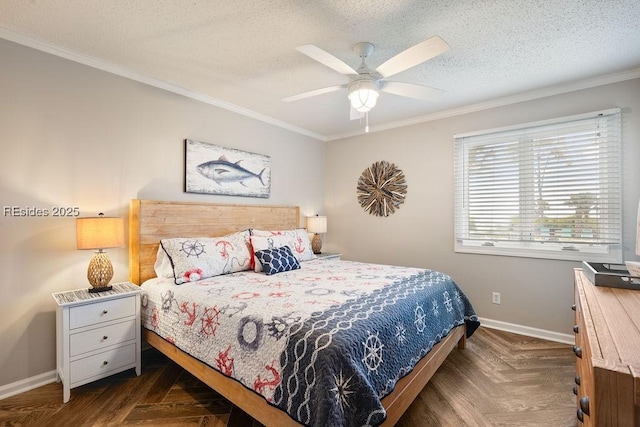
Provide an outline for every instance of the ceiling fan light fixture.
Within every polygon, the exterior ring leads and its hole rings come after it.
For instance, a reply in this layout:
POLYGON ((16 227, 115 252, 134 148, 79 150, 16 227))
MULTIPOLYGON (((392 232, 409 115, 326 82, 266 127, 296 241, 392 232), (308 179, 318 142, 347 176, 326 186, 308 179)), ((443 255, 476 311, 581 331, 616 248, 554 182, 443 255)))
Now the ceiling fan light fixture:
POLYGON ((352 108, 360 112, 367 112, 372 109, 376 105, 379 94, 378 87, 374 80, 356 80, 349 87, 349 95, 348 95, 352 108))

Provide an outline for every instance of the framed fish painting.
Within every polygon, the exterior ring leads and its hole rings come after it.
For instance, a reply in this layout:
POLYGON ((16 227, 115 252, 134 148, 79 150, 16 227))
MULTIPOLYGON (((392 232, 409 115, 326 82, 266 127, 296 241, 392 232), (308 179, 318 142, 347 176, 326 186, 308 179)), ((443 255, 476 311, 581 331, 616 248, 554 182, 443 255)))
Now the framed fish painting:
POLYGON ((239 150, 193 140, 185 139, 185 192, 194 193, 240 196, 266 198, 270 197, 271 167, 271 160, 269 156, 239 150))

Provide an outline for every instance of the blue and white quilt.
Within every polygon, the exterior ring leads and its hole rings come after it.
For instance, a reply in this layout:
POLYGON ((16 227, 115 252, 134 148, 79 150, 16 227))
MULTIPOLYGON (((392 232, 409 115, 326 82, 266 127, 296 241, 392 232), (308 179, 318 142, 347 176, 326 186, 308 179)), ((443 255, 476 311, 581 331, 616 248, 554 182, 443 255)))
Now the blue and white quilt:
POLYGON ((374 426, 383 422, 386 415, 380 400, 391 392, 399 379, 411 372, 416 363, 454 328, 466 322, 469 337, 480 324, 469 301, 449 276, 436 271, 335 260, 313 260, 301 263, 301 269, 269 276, 262 273, 245 272, 216 277, 176 286, 172 280, 153 279, 143 285, 143 325, 190 354, 263 396, 269 403, 282 409, 300 423, 313 426, 374 426))

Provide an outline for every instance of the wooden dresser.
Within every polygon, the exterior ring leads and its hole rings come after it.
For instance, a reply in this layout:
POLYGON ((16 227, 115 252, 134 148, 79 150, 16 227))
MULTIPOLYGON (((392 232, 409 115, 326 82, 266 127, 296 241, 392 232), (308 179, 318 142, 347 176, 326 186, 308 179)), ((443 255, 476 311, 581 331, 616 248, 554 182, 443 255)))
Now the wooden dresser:
POLYGON ((576 354, 576 392, 577 416, 585 426, 609 426, 613 427, 640 426, 640 290, 632 290, 608 287, 594 286, 579 268, 574 272, 575 286, 575 320, 576 344, 573 349, 576 354))

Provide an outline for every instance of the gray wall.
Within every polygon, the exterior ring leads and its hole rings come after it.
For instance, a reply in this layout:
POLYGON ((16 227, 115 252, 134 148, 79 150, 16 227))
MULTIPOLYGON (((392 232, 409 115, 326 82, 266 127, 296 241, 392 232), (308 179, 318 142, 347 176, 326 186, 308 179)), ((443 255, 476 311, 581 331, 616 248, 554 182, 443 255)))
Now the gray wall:
MULTIPOLYGON (((4 215, 0 216, 0 339, 0 386, 52 371, 55 367, 55 304, 50 293, 86 287, 86 269, 92 253, 75 249, 75 220, 71 218, 11 217, 4 214, 4 206, 35 207, 49 210, 54 206, 78 206, 82 216, 93 216, 99 212, 126 217, 130 199, 187 200, 226 203, 300 205, 302 215, 312 215, 322 209, 325 144, 271 125, 5 41, 0 40, 0 195, 4 215), (190 138, 271 156, 272 177, 271 198, 261 199, 187 194, 183 192, 183 138, 190 138)), ((108 250, 114 266, 114 281, 127 280, 127 249, 108 250)))
MULTIPOLYGON (((252 119, 24 47, 0 39, 0 198, 3 206, 35 207, 78 206, 84 217, 101 212, 126 217, 130 198, 240 203, 300 205, 302 216, 325 213, 330 223, 323 250, 343 252, 346 259, 434 268, 451 274, 470 297, 481 317, 569 334, 572 321, 572 270, 578 263, 453 253, 453 134, 620 106, 623 110, 624 161, 624 239, 626 259, 638 259, 633 253, 636 209, 640 193, 640 79, 357 137, 324 143, 252 119), (272 156, 272 186, 269 200, 185 194, 183 190, 183 138, 191 138, 272 156), (389 219, 369 216, 358 205, 354 188, 363 169, 378 159, 394 162, 404 171, 409 185, 406 203, 389 219), (502 293, 502 305, 491 305, 491 291, 502 293)), ((86 286, 86 269, 91 253, 75 249, 75 221, 71 218, 0 216, 0 293, 0 386, 52 371, 55 366, 55 305, 50 293, 86 286)), ((127 250, 109 250, 117 280, 127 280, 127 250)))
MULTIPOLYGON (((325 250, 342 252, 346 259, 431 268, 450 274, 469 296, 481 317, 570 335, 573 324, 573 313, 570 309, 573 299, 573 268, 581 266, 576 262, 453 253, 453 155, 455 134, 486 129, 616 107, 622 107, 623 135, 623 179, 624 251, 625 259, 635 260, 635 222, 640 190, 640 79, 627 81, 424 123, 330 142, 327 151, 327 172, 325 176, 325 212, 328 217, 328 232, 325 239, 325 250), (408 187, 406 201, 395 214, 386 218, 372 216, 361 210, 356 197, 356 184, 361 173, 372 163, 381 160, 393 162, 404 171, 408 187), (501 292, 501 305, 491 304, 492 291, 501 292)), ((370 117, 370 124, 375 127, 375 110, 370 117)))

